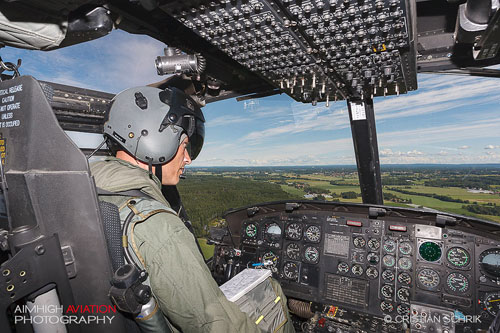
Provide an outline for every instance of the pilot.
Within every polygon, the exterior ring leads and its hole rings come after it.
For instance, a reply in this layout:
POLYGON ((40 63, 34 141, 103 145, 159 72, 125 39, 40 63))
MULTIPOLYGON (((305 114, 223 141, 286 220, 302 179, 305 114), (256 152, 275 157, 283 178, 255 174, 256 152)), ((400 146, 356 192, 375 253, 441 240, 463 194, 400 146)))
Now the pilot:
MULTIPOLYGON (((162 312, 172 325, 173 331, 192 332, 260 332, 258 326, 232 302, 228 301, 215 282, 197 246, 195 238, 161 193, 161 185, 176 185, 185 168, 201 152, 204 136, 204 118, 200 108, 192 99, 176 88, 159 89, 150 87, 139 87, 123 91, 114 98, 104 130, 111 156, 102 161, 91 164, 91 172, 98 188, 121 195, 101 195, 99 199, 110 202, 121 208, 120 214, 123 223, 122 210, 134 210, 144 218, 131 227, 129 235, 134 261, 149 273, 149 284, 162 312), (142 200, 122 194, 138 189, 149 200, 142 200)), ((280 296, 284 312, 289 319, 286 301, 278 282, 272 281, 280 296)), ((277 332, 294 332, 292 321, 288 319, 277 332)))

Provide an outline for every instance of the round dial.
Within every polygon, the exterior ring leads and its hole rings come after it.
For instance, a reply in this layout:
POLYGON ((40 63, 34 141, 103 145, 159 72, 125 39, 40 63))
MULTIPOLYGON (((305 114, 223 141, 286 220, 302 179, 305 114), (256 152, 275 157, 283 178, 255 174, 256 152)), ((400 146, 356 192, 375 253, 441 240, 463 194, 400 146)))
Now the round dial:
POLYGON ((421 270, 420 270, 417 276, 417 278, 422 287, 426 289, 431 290, 435 289, 439 286, 440 280, 439 274, 434 270, 429 268, 425 268, 421 270))
POLYGON ((419 249, 419 253, 422 259, 423 259, 429 262, 434 262, 440 259, 441 257, 442 252, 441 248, 437 243, 429 241, 427 241, 420 244, 419 249))
POLYGON ((275 267, 278 263, 278 256, 271 251, 267 251, 262 257, 262 261, 265 263, 269 263, 270 266, 275 267))
POLYGON ((407 273, 405 272, 398 274, 398 282, 401 284, 406 285, 410 285, 412 280, 411 276, 407 273))
POLYGON ((456 272, 453 272, 448 275, 447 280, 447 286, 451 291, 460 293, 464 293, 468 291, 469 289, 469 281, 466 276, 460 273, 456 272))
POLYGON ((500 277, 500 249, 489 249, 483 252, 482 252, 479 258, 480 266, 481 271, 491 276, 496 277, 500 277))
POLYGON ((349 266, 348 264, 344 262, 340 262, 337 267, 338 271, 342 273, 347 273, 349 270, 349 266))
POLYGON ((399 246, 399 250, 401 253, 405 255, 409 255, 412 251, 413 250, 412 245, 410 242, 404 241, 406 242, 401 242, 399 246))
POLYGON ((389 267, 393 267, 394 266, 396 261, 394 256, 390 255, 385 255, 382 260, 385 266, 389 267))
POLYGON ((380 305, 381 310, 384 312, 392 312, 394 309, 394 305, 390 302, 386 301, 382 301, 380 305))
POLYGON ((380 242, 379 240, 374 238, 370 238, 367 244, 369 248, 373 251, 376 251, 380 246, 380 242))
POLYGON ((267 242, 272 243, 278 242, 281 238, 281 234, 282 230, 280 226, 276 223, 272 222, 265 225, 264 230, 264 238, 267 242))
POLYGON ((319 243, 321 238, 321 232, 319 227, 315 225, 311 225, 307 227, 305 231, 305 237, 306 241, 312 242, 315 243, 319 243))
POLYGON ((389 281, 390 282, 394 281, 395 277, 393 271, 389 270, 384 270, 382 273, 382 277, 385 281, 389 281))
POLYGON ((409 316, 410 312, 410 308, 406 305, 405 304, 401 304, 397 306, 397 313, 402 316, 409 316))
POLYGON ((245 238, 255 238, 257 235, 257 228, 256 224, 252 223, 250 223, 245 226, 244 233, 245 238))
POLYGON ((397 292, 397 297, 403 302, 408 302, 410 297, 410 290, 407 288, 400 288, 397 292))
POLYGON ((288 224, 285 230, 285 234, 288 239, 295 240, 300 240, 302 237, 302 225, 298 223, 290 223, 292 224, 288 224))
POLYGON ((369 279, 374 279, 378 277, 379 274, 377 269, 376 268, 376 267, 371 266, 367 268, 366 273, 367 277, 371 278, 369 279))
POLYGON ((483 302, 484 304, 484 308, 488 313, 494 317, 495 317, 500 309, 500 294, 498 293, 493 293, 487 295, 483 302))
POLYGON ((356 264, 352 266, 351 270, 353 274, 357 276, 361 276, 363 274, 364 270, 362 266, 357 264, 356 264))
POLYGON ((412 265, 412 262, 410 258, 406 257, 402 257, 398 260, 398 264, 399 268, 406 270, 407 270, 411 269, 412 265))
POLYGON ((392 285, 388 285, 387 283, 387 285, 383 285, 381 289, 381 295, 385 298, 389 298, 389 299, 393 297, 394 293, 394 288, 392 285))
POLYGON ((298 260, 300 257, 300 247, 298 244, 294 243, 291 243, 287 245, 286 250, 286 255, 291 259, 298 260))
POLYGON ((294 280, 298 277, 299 269, 297 264, 293 262, 286 262, 283 268, 283 271, 284 275, 287 279, 294 280))
POLYGON ((460 247, 452 247, 454 248, 450 248, 447 252, 447 259, 450 263, 452 265, 456 267, 464 267, 468 265, 470 261, 470 256, 469 252, 464 249, 460 247))
POLYGON ((306 261, 306 262, 315 264, 319 262, 319 258, 320 256, 319 251, 316 247, 310 246, 309 246, 305 249, 304 253, 304 257, 306 261))
POLYGON ((396 243, 395 241, 391 239, 387 239, 384 243, 383 247, 386 252, 391 253, 395 252, 396 248, 396 243))
POLYGON ((359 236, 358 236, 353 239, 354 246, 358 248, 362 248, 365 247, 366 243, 366 241, 363 237, 359 236))
POLYGON ((379 261, 379 255, 377 253, 371 252, 367 255, 367 259, 369 263, 374 265, 378 263, 379 261))

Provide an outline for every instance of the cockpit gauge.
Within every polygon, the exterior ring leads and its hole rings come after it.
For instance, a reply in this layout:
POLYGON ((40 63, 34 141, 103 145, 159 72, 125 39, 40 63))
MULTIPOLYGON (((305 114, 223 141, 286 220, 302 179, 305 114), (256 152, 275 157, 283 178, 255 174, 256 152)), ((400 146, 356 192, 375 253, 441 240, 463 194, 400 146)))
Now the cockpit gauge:
POLYGON ((441 258, 442 252, 440 245, 434 242, 430 241, 427 241, 420 244, 419 249, 419 253, 421 257, 421 258, 429 262, 433 262, 437 261, 441 258))
POLYGON ((463 248, 459 247, 451 247, 447 252, 447 259, 448 261, 451 265, 459 268, 467 266, 469 263, 471 258, 469 252, 463 248))
POLYGON ((407 270, 411 269, 412 265, 412 262, 410 258, 408 257, 401 257, 398 261, 398 266, 400 269, 407 270))
POLYGON ((461 273, 455 272, 453 272, 448 275, 447 280, 447 285, 448 289, 454 292, 459 293, 466 293, 469 289, 469 285, 470 287, 469 281, 467 277, 461 273))
POLYGON ((408 255, 412 253, 413 248, 411 243, 406 241, 405 242, 401 242, 399 245, 399 249, 400 253, 404 255, 408 255))
POLYGON ((383 264, 387 267, 393 267, 395 264, 396 260, 394 256, 390 255, 385 255, 382 260, 383 264))
POLYGON ((380 245, 380 241, 378 239, 374 238, 370 238, 367 243, 369 249, 372 249, 370 250, 375 251, 379 249, 380 245))
POLYGON ((279 242, 281 238, 282 230, 280 226, 276 223, 272 222, 270 223, 265 224, 264 229, 264 238, 267 242, 272 243, 279 242))
POLYGON ((410 297, 410 290, 407 288, 399 288, 397 292, 397 297, 400 301, 404 302, 408 302, 410 297))
POLYGON ((387 253, 394 253, 396 249, 397 246, 395 241, 391 239, 387 239, 384 243, 383 248, 387 253))
POLYGON ((357 276, 361 276, 363 274, 364 270, 362 266, 358 264, 356 264, 352 266, 351 270, 353 274, 357 276))
POLYGON ((359 236, 355 237, 354 236, 353 242, 354 246, 358 248, 362 248, 365 247, 366 243, 366 241, 363 237, 359 236))
POLYGON ((316 247, 312 246, 309 246, 305 249, 304 254, 305 262, 315 264, 319 262, 319 260, 320 256, 319 251, 316 247))
POLYGON ((485 296, 487 297, 483 300, 484 309, 492 316, 495 317, 500 309, 500 293, 492 293, 485 296))
POLYGON ((288 239, 295 240, 299 240, 302 238, 302 234, 303 228, 302 230, 302 225, 298 223, 291 223, 289 224, 288 224, 285 230, 285 234, 288 239))
POLYGON ((296 262, 286 262, 283 267, 283 273, 286 278, 292 280, 296 280, 298 276, 299 272, 299 268, 296 262))
POLYGON ((420 285, 423 289, 432 290, 434 290, 439 286, 440 282, 440 277, 438 273, 434 270, 429 268, 425 268, 421 270, 420 270, 417 275, 417 279, 420 285))
POLYGON ((383 285, 380 292, 382 297, 385 298, 391 299, 394 295, 394 288, 392 285, 388 284, 384 285, 383 285))
POLYGON ((394 305, 390 302, 386 301, 382 301, 380 305, 381 310, 384 312, 389 313, 393 311, 394 309, 394 305))
POLYGON ((246 225, 244 229, 244 237, 250 239, 256 238, 258 230, 257 225, 253 223, 250 223, 246 225))
POLYGON ((320 226, 313 225, 311 225, 307 227, 305 231, 305 240, 309 242, 315 243, 319 243, 321 239, 321 231, 319 227, 320 226))
POLYGON ((483 252, 482 252, 479 258, 480 268, 482 272, 488 275, 496 278, 500 278, 500 249, 489 249, 483 252))
POLYGON ((386 281, 390 282, 394 281, 395 277, 394 272, 390 270, 384 270, 382 273, 382 278, 386 281))
POLYGON ((402 316, 409 316, 410 314, 410 307, 404 304, 399 304, 396 309, 398 314, 402 316))
POLYGON ((373 252, 369 252, 367 256, 367 259, 370 264, 375 265, 379 262, 380 259, 378 254, 373 252))
POLYGON ((410 285, 412 281, 411 275, 405 272, 403 272, 398 275, 398 282, 403 285, 410 285))
POLYGON ((342 273, 347 273, 349 270, 349 266, 348 264, 344 262, 340 262, 337 267, 338 271, 342 273))
POLYGON ((271 251, 267 251, 262 257, 262 261, 266 267, 276 267, 278 263, 278 259, 279 259, 277 255, 271 251))
POLYGON ((366 276, 370 278, 371 279, 376 279, 378 277, 379 273, 376 267, 372 266, 371 266, 367 268, 366 272, 366 276))
POLYGON ((299 260, 300 256, 300 247, 298 244, 294 243, 289 243, 291 244, 288 244, 285 251, 288 258, 295 260, 299 260))

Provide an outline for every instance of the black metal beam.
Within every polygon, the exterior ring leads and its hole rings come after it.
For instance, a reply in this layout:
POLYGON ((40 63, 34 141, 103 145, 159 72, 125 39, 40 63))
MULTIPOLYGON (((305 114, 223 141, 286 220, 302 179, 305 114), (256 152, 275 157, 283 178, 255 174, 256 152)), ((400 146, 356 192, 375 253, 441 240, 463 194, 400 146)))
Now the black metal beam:
POLYGON ((373 99, 365 99, 363 100, 349 100, 347 101, 357 166, 360 185, 363 203, 372 204, 383 204, 382 185, 381 180, 379 156, 373 104, 373 99))

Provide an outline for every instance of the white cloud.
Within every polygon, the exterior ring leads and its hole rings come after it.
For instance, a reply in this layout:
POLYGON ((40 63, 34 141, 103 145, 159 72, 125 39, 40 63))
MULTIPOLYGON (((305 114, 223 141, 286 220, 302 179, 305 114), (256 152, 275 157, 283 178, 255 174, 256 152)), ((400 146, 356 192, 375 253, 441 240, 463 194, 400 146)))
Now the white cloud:
POLYGON ((492 144, 488 145, 483 149, 493 149, 500 148, 500 146, 490 145, 492 144))
POLYGON ((458 147, 458 149, 465 150, 463 149, 468 149, 471 147, 467 145, 462 146, 458 147))

